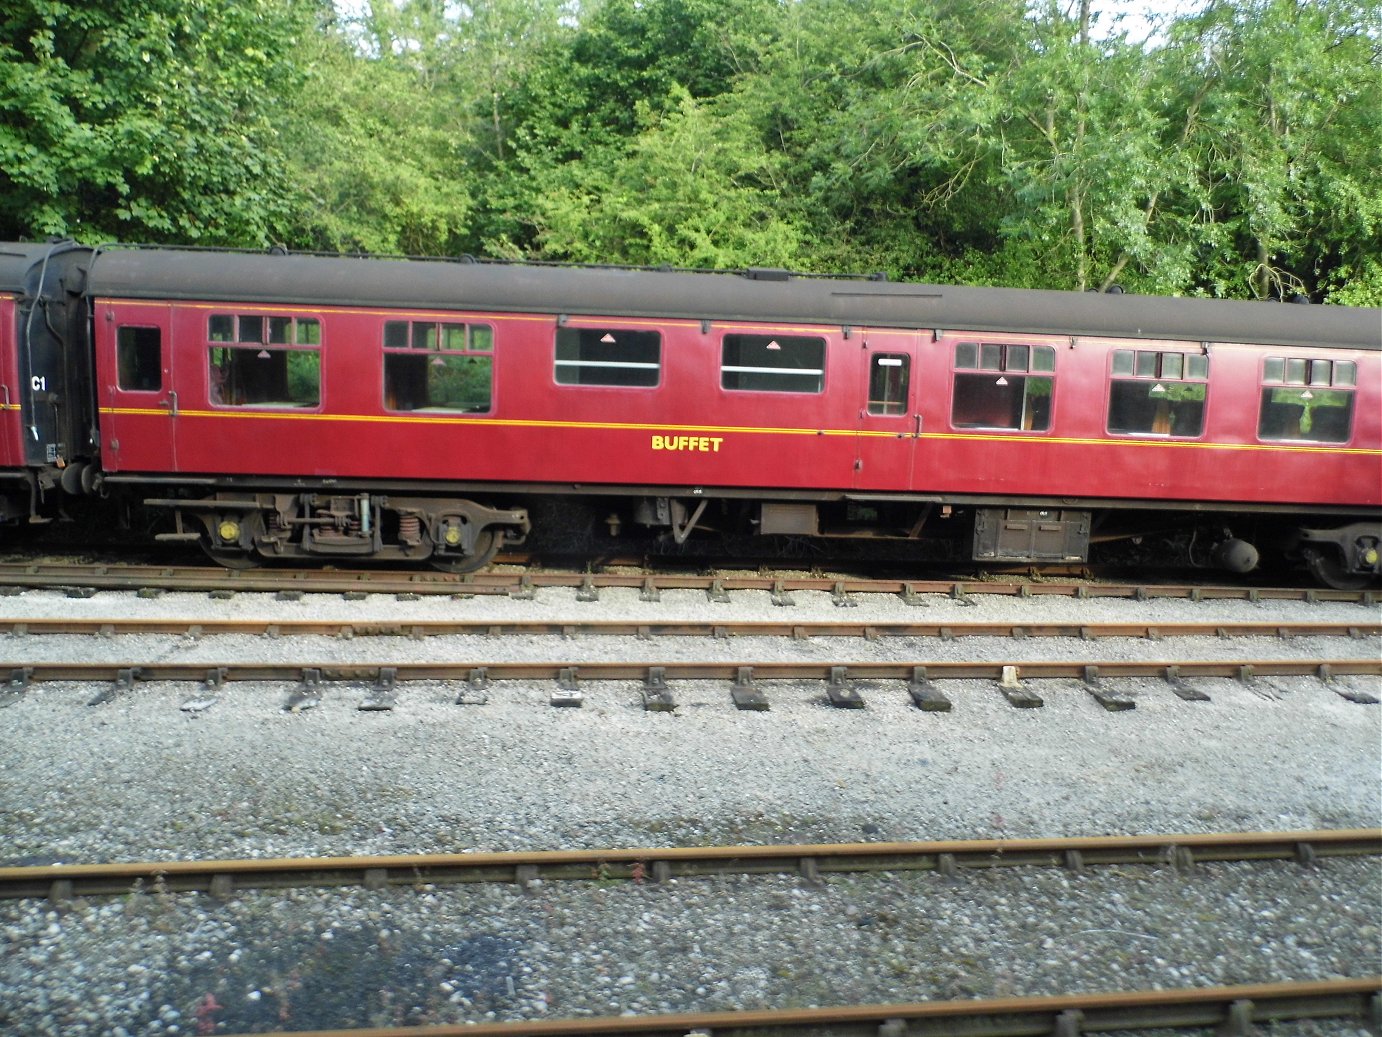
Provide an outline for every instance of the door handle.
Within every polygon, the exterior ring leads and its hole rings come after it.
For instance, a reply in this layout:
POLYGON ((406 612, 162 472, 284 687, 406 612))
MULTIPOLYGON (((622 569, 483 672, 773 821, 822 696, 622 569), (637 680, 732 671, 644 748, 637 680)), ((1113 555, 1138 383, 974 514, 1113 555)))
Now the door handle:
POLYGON ((160 405, 169 407, 170 417, 176 417, 178 414, 178 408, 177 395, 176 391, 169 391, 167 400, 160 401, 160 405))
POLYGON ((921 414, 914 415, 915 425, 914 438, 921 438, 923 419, 921 414))

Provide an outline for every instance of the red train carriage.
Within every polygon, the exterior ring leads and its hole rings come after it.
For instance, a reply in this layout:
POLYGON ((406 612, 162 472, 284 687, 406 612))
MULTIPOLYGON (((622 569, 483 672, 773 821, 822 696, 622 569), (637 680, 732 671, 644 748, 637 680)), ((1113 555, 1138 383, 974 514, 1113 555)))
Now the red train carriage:
MULTIPOLYGON (((21 443, 19 404, 17 397, 19 352, 16 346, 20 301, 24 293, 25 279, 33 261, 33 246, 11 246, 0 249, 0 385, 3 389, 0 393, 0 478, 8 484, 12 480, 23 481, 26 473, 17 450, 21 443)), ((12 494, 7 491, 0 500, 7 503, 12 494)))
POLYGON ((1341 584, 1377 575, 1382 491, 1382 316, 1377 310, 915 285, 793 277, 775 271, 717 274, 121 249, 63 252, 66 285, 80 284, 91 322, 66 344, 93 365, 99 449, 65 446, 64 464, 82 468, 88 489, 135 494, 172 514, 175 538, 197 539, 227 565, 299 556, 425 559, 456 570, 482 565, 502 543, 523 538, 536 503, 561 498, 597 503, 596 518, 613 532, 631 523, 662 529, 679 541, 701 528, 779 534, 961 539, 977 560, 1084 560, 1091 541, 1179 527, 1204 531, 1204 547, 1233 569, 1253 567, 1257 540, 1299 552, 1324 579, 1341 584))

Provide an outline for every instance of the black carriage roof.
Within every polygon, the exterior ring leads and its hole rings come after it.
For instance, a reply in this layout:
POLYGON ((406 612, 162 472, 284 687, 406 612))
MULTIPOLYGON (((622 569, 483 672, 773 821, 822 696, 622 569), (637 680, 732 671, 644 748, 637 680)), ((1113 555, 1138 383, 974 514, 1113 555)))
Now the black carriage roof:
POLYGON ((40 263, 43 257, 53 249, 53 244, 29 243, 0 243, 0 293, 20 293, 25 289, 26 276, 36 263, 40 263))
POLYGON ((188 250, 111 248, 99 251, 88 268, 87 292, 92 296, 239 303, 361 306, 730 321, 742 321, 1114 337, 1382 349, 1382 309, 978 287, 955 287, 790 275, 775 270, 722 273, 435 260, 413 260, 188 250))

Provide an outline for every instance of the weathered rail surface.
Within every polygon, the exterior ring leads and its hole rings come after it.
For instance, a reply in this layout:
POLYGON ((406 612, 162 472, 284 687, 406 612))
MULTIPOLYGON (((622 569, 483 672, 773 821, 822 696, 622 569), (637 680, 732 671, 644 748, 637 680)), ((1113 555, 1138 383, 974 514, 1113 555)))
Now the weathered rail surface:
POLYGON ((1060 867, 1075 871, 1110 865, 1171 866, 1182 870, 1206 862, 1292 860, 1309 867, 1328 857, 1382 856, 1382 829, 1341 829, 1293 832, 1203 833, 955 841, 596 849, 361 857, 171 861, 0 867, 0 898, 51 898, 126 894, 135 888, 168 892, 206 892, 221 896, 244 889, 358 886, 372 888, 482 882, 527 884, 537 880, 621 880, 659 883, 675 878, 731 875, 799 875, 812 882, 824 874, 916 870, 956 877, 963 870, 1020 867, 1060 867))
MULTIPOLYGON (((495 681, 555 681, 552 705, 579 706, 583 700, 580 681, 641 681, 645 708, 657 712, 676 708, 667 681, 717 680, 730 683, 730 695, 737 709, 767 711, 769 704, 760 681, 823 681, 829 703, 840 708, 862 708, 865 703, 854 682, 864 680, 904 680, 915 705, 926 711, 949 711, 951 701, 934 687, 937 680, 994 680, 1011 705, 1020 708, 1042 707, 1044 700, 1022 681, 1075 678, 1109 712, 1135 709, 1135 700, 1106 685, 1108 677, 1161 678, 1183 700, 1206 700, 1208 696, 1186 683, 1190 677, 1216 677, 1250 681, 1259 677, 1312 676, 1327 681, 1344 676, 1382 676, 1382 658, 1288 659, 1169 661, 1068 661, 708 662, 425 662, 388 664, 53 662, 0 662, 0 674, 10 674, 0 691, 0 708, 21 701, 32 682, 99 682, 108 686, 90 701, 95 706, 132 690, 141 681, 197 682, 215 690, 229 682, 290 682, 299 686, 285 708, 303 710, 319 704, 324 684, 348 682, 373 684, 372 691, 359 708, 369 710, 393 709, 397 684, 410 681, 457 682, 472 692, 485 690, 495 681)), ((1377 704, 1375 694, 1342 688, 1340 694, 1356 703, 1377 704)), ((467 690, 456 699, 466 703, 467 690)))
POLYGON ((1245 638, 1346 637, 1356 639, 1382 636, 1382 622, 1356 623, 1326 622, 1132 623, 892 622, 652 621, 630 620, 582 621, 539 621, 431 620, 378 622, 347 620, 189 620, 105 617, 101 618, 0 618, 0 635, 91 635, 164 634, 186 636, 244 635, 278 637, 408 637, 416 639, 447 636, 559 636, 568 638, 589 636, 664 637, 787 637, 799 639, 839 637, 874 639, 897 637, 952 639, 973 637, 1106 639, 1113 638, 1157 639, 1186 637, 1245 638))
POLYGON ((920 580, 754 575, 588 573, 576 572, 489 572, 461 575, 432 572, 381 570, 346 571, 290 569, 227 570, 209 567, 18 562, 0 564, 0 588, 55 588, 80 596, 100 589, 133 590, 151 594, 164 591, 292 593, 325 593, 361 596, 369 594, 474 596, 487 595, 531 596, 542 588, 574 588, 578 598, 594 600, 604 588, 635 588, 645 600, 654 600, 665 590, 697 590, 718 601, 735 591, 769 592, 775 604, 790 605, 792 592, 830 593, 838 605, 847 605, 856 594, 898 595, 909 604, 923 604, 926 595, 945 595, 956 598, 977 595, 1028 597, 1049 595, 1082 598, 1170 599, 1268 601, 1272 600, 1341 601, 1376 605, 1379 593, 1371 589, 1348 591, 1318 588, 1273 588, 1143 583, 1098 583, 1063 580, 920 580))
POLYGON ((1375 1027, 1382 1012, 1382 975, 1362 978, 1204 988, 1068 994, 1053 996, 868 1005, 799 1009, 719 1012, 633 1017, 611 1017, 345 1030, 294 1031, 294 1037, 585 1037, 589 1035, 702 1035, 807 1032, 876 1037, 941 1037, 961 1033, 971 1037, 1075 1037, 1082 1033, 1159 1029, 1214 1029, 1222 1037, 1250 1037, 1256 1023, 1308 1020, 1348 1020, 1375 1027))

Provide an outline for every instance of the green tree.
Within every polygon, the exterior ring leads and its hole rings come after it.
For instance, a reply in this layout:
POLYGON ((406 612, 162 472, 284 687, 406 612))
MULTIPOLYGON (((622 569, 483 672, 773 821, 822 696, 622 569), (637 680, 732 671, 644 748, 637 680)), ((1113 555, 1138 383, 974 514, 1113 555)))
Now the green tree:
POLYGON ((385 36, 375 56, 362 53, 359 38, 351 38, 336 25, 328 25, 304 43, 299 56, 306 71, 292 102, 279 107, 274 119, 288 165, 285 175, 290 211, 275 225, 278 236, 295 247, 394 254, 445 254, 463 250, 473 202, 464 169, 469 140, 467 120, 458 115, 453 93, 433 51, 394 45, 399 37, 385 36))
POLYGON ((787 191, 812 221, 813 256, 832 265, 938 280, 1097 289, 1118 281, 1137 291, 1239 295, 1292 285, 1342 300, 1371 298, 1378 290, 1380 184, 1377 1, 1216 0, 1203 14, 1173 23, 1166 39, 1146 41, 1096 29, 1090 3, 1002 0, 965 4, 908 0, 889 5, 813 0, 792 6, 764 74, 740 81, 738 93, 769 141, 781 142, 787 191))
POLYGON ((374 0, 360 16, 328 25, 302 57, 309 72, 301 96, 277 116, 285 141, 306 159, 293 174, 298 194, 285 238, 325 249, 432 254, 485 251, 481 227, 485 209, 510 192, 511 172, 499 168, 509 156, 514 100, 527 76, 540 72, 540 56, 553 38, 564 35, 565 0, 491 0, 485 4, 453 5, 430 0, 374 0))
POLYGON ((1011 128, 995 127, 997 141, 1006 149, 999 169, 1015 204, 1003 221, 1008 241, 1038 243, 1053 283, 1078 290, 1108 287, 1121 272, 1129 268, 1144 289, 1175 290, 1188 275, 1184 252, 1162 235, 1167 196, 1186 177, 1183 142, 1197 115, 1193 104, 1180 108, 1165 103, 1159 62, 1120 34, 1096 40, 1091 33, 1091 0, 1083 0, 1067 14, 1056 0, 1046 0, 1029 21, 1031 35, 1026 53, 995 86, 1011 128))
POLYGON ((100 3, 12 0, 0 12, 0 237, 66 234, 83 238, 250 244, 267 243, 271 225, 284 215, 285 178, 268 112, 279 98, 292 92, 298 73, 293 58, 317 11, 305 0, 106 0, 100 3))
POLYGON ((542 74, 531 83, 525 97, 530 133, 544 129, 579 130, 581 147, 636 135, 642 129, 636 110, 640 102, 656 113, 678 105, 677 87, 698 100, 728 92, 737 77, 753 66, 763 38, 779 20, 778 0, 603 0, 584 9, 573 30, 551 40, 555 45, 546 52, 542 74))
POLYGON ((683 90, 672 91, 678 107, 660 116, 639 107, 646 128, 608 163, 572 163, 553 170, 536 207, 537 244, 543 257, 587 262, 732 268, 760 265, 800 266, 804 261, 802 235, 784 208, 775 175, 781 159, 764 148, 749 120, 733 107, 717 112, 712 103, 699 103, 683 90))
POLYGON ((1189 142, 1205 201, 1200 255, 1207 289, 1219 294, 1267 296, 1304 290, 1360 300, 1382 294, 1377 258, 1382 255, 1382 64, 1382 6, 1374 0, 1215 0, 1201 13, 1174 26, 1173 45, 1192 57, 1192 74, 1205 84, 1202 116, 1189 142))
POLYGON ((895 272, 908 264, 898 256, 909 253, 921 239, 907 215, 913 183, 904 165, 883 154, 891 137, 892 113, 883 105, 870 110, 868 100, 881 99, 905 79, 888 55, 897 38, 898 13, 881 4, 861 4, 840 0, 814 0, 782 7, 773 33, 764 35, 755 67, 736 81, 730 104, 755 126, 763 147, 774 157, 778 207, 798 224, 804 242, 797 265, 805 269, 888 268, 895 272))
POLYGON ((887 135, 870 143, 872 151, 916 184, 915 204, 931 211, 925 220, 943 235, 936 250, 915 249, 913 272, 941 280, 1084 289, 1103 286, 1126 269, 1163 291, 1184 279, 1183 253, 1156 238, 1168 189, 1183 175, 1175 142, 1187 113, 1168 110, 1156 62, 1122 35, 1093 36, 1089 0, 1070 8, 1044 0, 1026 11, 1021 3, 992 3, 963 10, 943 4, 914 7, 893 52, 908 74, 864 106, 888 110, 887 135))
MULTIPOLYGON (((622 174, 620 166, 639 134, 657 130, 662 116, 683 119, 683 98, 702 103, 729 92, 739 76, 752 69, 763 44, 780 20, 778 0, 660 0, 655 4, 630 0, 605 0, 581 9, 546 34, 542 50, 530 61, 527 73, 508 94, 508 128, 492 179, 487 180, 480 232, 486 250, 506 254, 570 252, 566 220, 559 228, 551 190, 598 191, 611 197, 622 174)), ((694 117, 700 127, 719 116, 710 109, 697 111, 694 117)), ((673 168, 663 169, 664 192, 676 189, 673 168)), ((685 184, 689 196, 703 189, 694 177, 685 184)))

